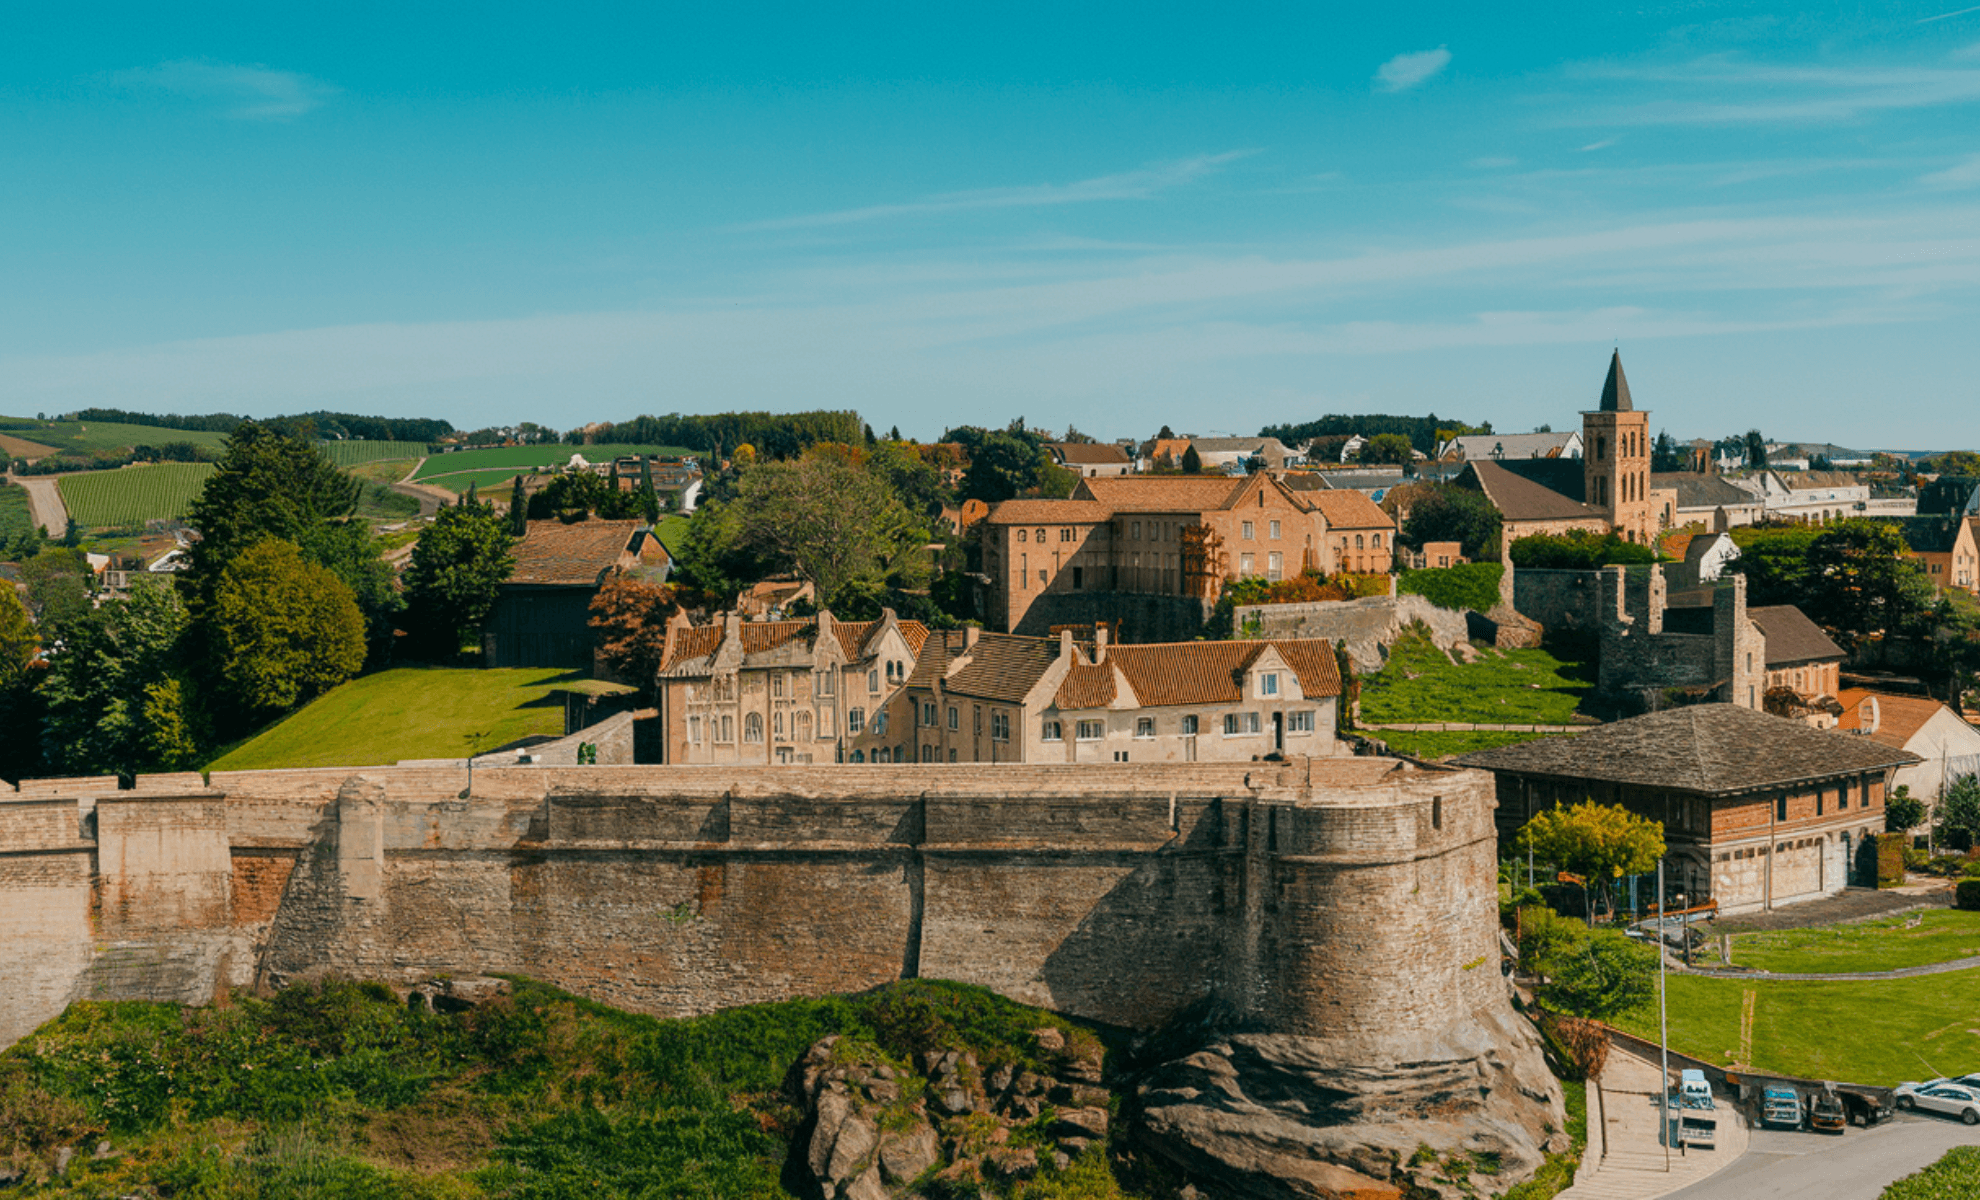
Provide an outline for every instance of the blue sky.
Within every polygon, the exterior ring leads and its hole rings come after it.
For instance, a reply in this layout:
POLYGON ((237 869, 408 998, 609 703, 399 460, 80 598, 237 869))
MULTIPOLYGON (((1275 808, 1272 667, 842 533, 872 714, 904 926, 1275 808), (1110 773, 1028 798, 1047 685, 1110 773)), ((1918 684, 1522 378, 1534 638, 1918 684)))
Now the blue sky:
POLYGON ((1980 441, 1980 9, 1949 2, 1789 6, 1679 1, 1619 13, 1536 6, 1157 5, 639 6, 56 6, 12 13, 0 49, 0 412, 64 411, 87 405, 262 414, 320 408, 568 425, 647 412, 856 407, 877 427, 927 437, 958 421, 1079 427, 1097 435, 1234 432, 1335 411, 1434 411, 1515 430, 1568 423, 1597 397, 1610 346, 1620 344, 1639 405, 1680 437, 1744 430, 1863 446, 1968 446, 1980 441))

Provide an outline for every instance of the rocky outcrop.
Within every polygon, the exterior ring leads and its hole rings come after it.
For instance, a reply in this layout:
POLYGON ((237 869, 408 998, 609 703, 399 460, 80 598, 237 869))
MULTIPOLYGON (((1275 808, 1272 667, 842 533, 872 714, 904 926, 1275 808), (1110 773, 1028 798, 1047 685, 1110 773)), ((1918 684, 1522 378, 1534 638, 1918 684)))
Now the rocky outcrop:
POLYGON ((1320 1052, 1312 1038, 1274 1034, 1237 1034, 1214 1038, 1201 1049, 1151 1070, 1133 1096, 1129 1137, 1142 1152, 1172 1165, 1212 1195, 1240 1200, 1374 1200, 1408 1195, 1447 1198, 1497 1194, 1537 1170, 1546 1153, 1567 1147, 1561 1089, 1546 1067, 1536 1031, 1507 1007, 1495 1006, 1405 1063, 1345 1066, 1320 1052))
POLYGON ((1006 1063, 984 1070, 972 1053, 954 1049, 920 1055, 912 1067, 888 1061, 875 1047, 830 1036, 813 1045, 787 1075, 786 1089, 806 1115, 789 1162, 802 1194, 824 1200, 897 1200, 922 1196, 921 1187, 939 1179, 946 1195, 980 1182, 1021 1180, 1068 1167, 1076 1156, 1103 1145, 1108 1135, 1110 1093, 1102 1086, 1101 1048, 1083 1038, 1070 1045, 1061 1030, 1044 1028, 1034 1032, 1038 1063, 1050 1064, 1050 1075, 1006 1063))
POLYGON ((1315 638, 1344 644, 1355 671, 1364 674, 1378 672, 1387 660, 1390 647, 1412 623, 1422 622, 1433 642, 1447 653, 1468 642, 1467 611, 1439 608, 1421 595, 1406 594, 1356 600, 1241 606, 1234 613, 1235 628, 1241 636, 1315 638))

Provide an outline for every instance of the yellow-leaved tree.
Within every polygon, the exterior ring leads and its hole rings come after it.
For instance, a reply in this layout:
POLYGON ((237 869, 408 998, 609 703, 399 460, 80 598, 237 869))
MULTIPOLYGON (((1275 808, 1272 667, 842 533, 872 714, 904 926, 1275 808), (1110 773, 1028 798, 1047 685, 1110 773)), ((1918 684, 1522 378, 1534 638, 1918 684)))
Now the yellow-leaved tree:
POLYGON ((1584 889, 1591 919, 1597 882, 1607 883, 1624 876, 1654 871, 1666 848, 1662 824, 1637 815, 1620 805, 1604 805, 1588 800, 1570 807, 1558 806, 1535 814, 1519 832, 1519 847, 1589 881, 1584 889))

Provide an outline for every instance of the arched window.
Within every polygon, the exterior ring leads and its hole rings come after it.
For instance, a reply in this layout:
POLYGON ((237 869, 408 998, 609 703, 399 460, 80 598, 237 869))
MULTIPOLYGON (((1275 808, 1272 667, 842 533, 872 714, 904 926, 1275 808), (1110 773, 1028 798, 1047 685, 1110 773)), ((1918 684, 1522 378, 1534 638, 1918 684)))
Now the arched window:
POLYGON ((1382 548, 1382 544, 1383 535, 1379 533, 1374 533, 1371 538, 1371 547, 1377 549, 1382 548))
POLYGON ((785 740, 784 714, 780 711, 773 714, 773 735, 776 740, 785 740))
POLYGON ((1355 534, 1355 547, 1357 550, 1364 549, 1364 536, 1360 534, 1355 534))
POLYGON ((1046 530, 1040 526, 1035 532, 1035 539, 1038 543, 1042 544, 1046 542, 1046 530))
POLYGON ((794 715, 792 723, 793 740, 802 741, 810 740, 812 720, 809 712, 801 710, 794 715))
POLYGON ((724 715, 721 719, 721 740, 725 742, 733 742, 735 738, 733 717, 724 715))
POLYGON ((1028 531, 1024 529, 1019 529, 1017 532, 1017 540, 1021 543, 1026 543, 1028 536, 1028 531))
POLYGON ((756 713, 750 713, 745 716, 744 727, 744 741, 751 743, 761 743, 763 739, 763 727, 761 715, 756 713))
POLYGON ((853 750, 850 760, 854 763, 863 763, 865 760, 864 752, 860 750, 853 750))

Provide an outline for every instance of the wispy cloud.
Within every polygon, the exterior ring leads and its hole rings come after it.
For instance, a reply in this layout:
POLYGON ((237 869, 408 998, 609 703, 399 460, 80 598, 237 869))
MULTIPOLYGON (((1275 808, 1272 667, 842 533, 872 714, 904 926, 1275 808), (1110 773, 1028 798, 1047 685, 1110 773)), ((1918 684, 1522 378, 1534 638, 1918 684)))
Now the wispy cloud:
POLYGON ((1155 164, 1133 171, 1096 177, 1067 184, 1043 184, 942 193, 909 202, 866 207, 753 222, 731 227, 742 230, 770 230, 843 225, 884 219, 969 210, 1050 206, 1108 201, 1149 199, 1162 192, 1195 182, 1219 171, 1224 165, 1257 152, 1253 150, 1240 150, 1155 164))
POLYGON ((297 72, 272 69, 261 65, 231 64, 202 59, 167 61, 151 67, 123 71, 111 76, 114 83, 137 90, 163 92, 191 99, 213 102, 224 106, 226 115, 237 119, 280 121, 293 119, 314 110, 341 90, 334 86, 297 72))
POLYGON ((1614 146, 1621 139, 1614 137, 1610 137, 1579 147, 1579 151, 1584 153, 1602 150, 1614 146))
POLYGON ((1383 63, 1375 73, 1374 82, 1379 90, 1393 92, 1403 91, 1420 85, 1443 71, 1451 61, 1452 55, 1445 47, 1432 50, 1400 54, 1383 63))
POLYGON ((1921 25, 1949 19, 1974 13, 1980 13, 1980 6, 1973 6, 1920 19, 1913 23, 1921 25))
POLYGON ((1969 158, 1953 167, 1924 175, 1918 181, 1922 186, 1934 190, 1954 190, 1980 186, 1980 154, 1969 158))
POLYGON ((1673 66, 1640 67, 1584 65, 1571 73, 1604 83, 1635 82, 1682 93, 1684 99, 1656 99, 1619 107, 1580 108, 1561 119, 1564 124, 1694 125, 1855 120, 1878 112, 1966 104, 1980 101, 1980 68, 1916 66, 1811 66, 1764 64, 1737 56, 1712 56, 1673 66), (1715 98, 1707 100, 1687 98, 1707 94, 1715 98))

